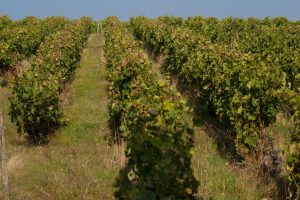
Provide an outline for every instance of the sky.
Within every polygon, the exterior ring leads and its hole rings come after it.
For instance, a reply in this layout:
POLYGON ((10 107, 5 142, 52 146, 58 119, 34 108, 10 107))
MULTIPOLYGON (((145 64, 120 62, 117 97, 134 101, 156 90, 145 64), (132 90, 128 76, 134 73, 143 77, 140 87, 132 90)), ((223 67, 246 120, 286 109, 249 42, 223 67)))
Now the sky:
POLYGON ((81 16, 90 16, 96 20, 105 18, 112 15, 118 16, 121 20, 126 21, 132 16, 144 15, 150 17, 155 17, 163 15, 169 15, 185 17, 190 16, 197 16, 224 18, 225 17, 241 17, 245 18, 250 17, 255 17, 262 18, 267 16, 269 17, 284 16, 291 20, 300 20, 300 0, 184 0, 153 0, 149 1, 143 0, 0 0, 0 15, 7 15, 14 20, 23 18, 27 16, 31 15, 43 18, 49 16, 65 16, 71 18, 78 18, 81 16))

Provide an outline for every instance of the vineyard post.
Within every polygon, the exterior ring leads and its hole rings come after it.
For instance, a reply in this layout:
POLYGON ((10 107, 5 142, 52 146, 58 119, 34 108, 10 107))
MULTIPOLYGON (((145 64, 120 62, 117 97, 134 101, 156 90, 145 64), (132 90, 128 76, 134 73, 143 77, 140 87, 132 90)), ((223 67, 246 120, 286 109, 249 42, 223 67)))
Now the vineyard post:
POLYGON ((102 24, 101 19, 100 22, 99 22, 102 35, 104 35, 102 24))
POLYGON ((100 20, 97 24, 97 35, 99 32, 100 20))
POLYGON ((8 200, 9 198, 9 192, 8 179, 7 164, 7 160, 5 150, 5 128, 3 123, 3 119, 2 112, 0 109, 0 139, 1 139, 0 143, 1 147, 0 146, 1 153, 2 171, 3 190, 3 198, 4 200, 8 200))

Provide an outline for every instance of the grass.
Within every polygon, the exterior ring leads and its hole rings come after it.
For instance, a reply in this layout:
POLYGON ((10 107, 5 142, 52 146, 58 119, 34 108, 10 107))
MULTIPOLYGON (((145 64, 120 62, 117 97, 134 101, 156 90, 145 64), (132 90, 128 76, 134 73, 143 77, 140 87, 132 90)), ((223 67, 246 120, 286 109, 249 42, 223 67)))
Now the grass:
MULTIPOLYGON (((9 122, 8 115, 5 116, 5 122, 7 129, 9 160, 9 173, 10 191, 11 199, 80 199, 114 199, 113 194, 115 190, 113 186, 115 178, 118 176, 120 170, 124 164, 123 147, 113 146, 109 146, 104 137, 111 132, 108 126, 107 97, 106 91, 107 83, 105 79, 106 74, 103 52, 104 39, 102 35, 92 34, 83 52, 79 67, 76 71, 73 82, 66 86, 62 99, 65 116, 69 119, 69 123, 57 131, 57 133, 50 138, 50 142, 46 145, 42 146, 29 146, 22 136, 17 136, 15 126, 9 122)), ((8 109, 8 104, 9 88, 1 88, 0 104, 4 106, 6 114, 8 109)))
POLYGON ((237 168, 233 168, 230 163, 230 159, 222 157, 219 152, 215 143, 214 139, 209 136, 202 127, 194 127, 196 135, 196 142, 195 144, 196 152, 193 159, 193 165, 194 173, 197 179, 200 183, 199 192, 199 196, 205 199, 231 199, 231 200, 238 199, 252 200, 257 199, 261 199, 262 195, 256 185, 256 180, 248 174, 237 168))

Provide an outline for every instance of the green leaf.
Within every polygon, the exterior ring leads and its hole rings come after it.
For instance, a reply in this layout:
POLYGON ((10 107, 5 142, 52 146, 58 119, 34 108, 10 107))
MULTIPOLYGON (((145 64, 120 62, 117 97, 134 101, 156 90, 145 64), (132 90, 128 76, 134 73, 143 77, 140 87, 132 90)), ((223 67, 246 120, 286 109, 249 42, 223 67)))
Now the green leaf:
POLYGON ((129 171, 127 175, 129 180, 132 181, 136 179, 136 177, 135 173, 131 170, 132 171, 129 171))
POLYGON ((121 131, 125 131, 126 130, 126 126, 122 125, 121 125, 119 129, 121 131))
POLYGON ((256 117, 248 113, 247 115, 248 119, 252 121, 256 120, 256 117))
POLYGON ((160 80, 157 81, 157 82, 160 87, 164 87, 166 84, 164 81, 160 80))
POLYGON ((249 146, 253 148, 254 147, 256 147, 257 143, 257 139, 258 138, 254 137, 249 136, 251 137, 246 137, 244 141, 244 143, 249 145, 249 146))
POLYGON ((244 107, 240 106, 237 111, 238 114, 241 114, 243 112, 243 108, 244 107))
POLYGON ((168 111, 170 111, 174 109, 174 104, 169 101, 170 100, 165 100, 163 103, 163 108, 168 111))
POLYGON ((250 89, 255 86, 255 80, 252 80, 247 83, 247 88, 250 89))

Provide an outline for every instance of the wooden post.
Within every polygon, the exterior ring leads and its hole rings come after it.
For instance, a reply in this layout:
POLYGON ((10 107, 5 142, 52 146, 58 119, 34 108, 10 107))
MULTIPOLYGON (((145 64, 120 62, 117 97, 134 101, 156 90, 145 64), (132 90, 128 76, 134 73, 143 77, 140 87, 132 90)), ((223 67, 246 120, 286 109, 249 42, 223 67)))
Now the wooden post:
POLYGON ((0 141, 1 149, 0 147, 1 153, 2 171, 3 190, 3 199, 5 200, 9 200, 9 192, 8 179, 7 162, 6 154, 5 149, 5 127, 4 127, 2 111, 0 109, 0 135, 1 143, 0 141))
POLYGON ((102 24, 101 19, 100 21, 100 27, 102 35, 104 35, 102 24))
POLYGON ((100 23, 99 21, 97 24, 97 35, 99 33, 99 29, 100 23))

